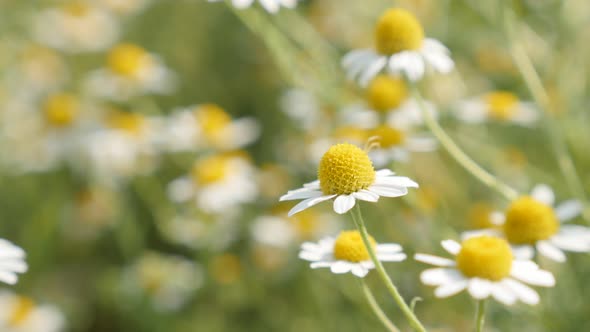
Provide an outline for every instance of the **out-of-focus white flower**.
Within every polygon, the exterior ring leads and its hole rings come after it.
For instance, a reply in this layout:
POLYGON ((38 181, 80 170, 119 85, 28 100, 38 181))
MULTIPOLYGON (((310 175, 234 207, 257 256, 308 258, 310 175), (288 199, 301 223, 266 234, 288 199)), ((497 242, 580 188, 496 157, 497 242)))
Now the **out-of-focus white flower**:
POLYGON ((119 31, 118 22, 106 11, 87 2, 78 1, 70 3, 59 7, 47 9, 41 12, 34 18, 33 27, 33 31, 36 38, 40 43, 68 52, 76 53, 79 52, 94 52, 104 50, 113 44, 118 37, 119 31))
MULTIPOLYGON (((259 0, 260 3, 264 8, 268 12, 273 14, 278 12, 281 6, 292 9, 296 7, 298 0, 259 0)), ((239 9, 244 9, 250 7, 254 2, 254 0, 232 0, 231 2, 233 6, 239 9)), ((223 0, 207 0, 210 2, 217 2, 223 0)))
POLYGON ((321 110, 317 100, 310 92, 299 89, 290 89, 283 94, 280 101, 281 110, 297 123, 302 129, 309 129, 314 126, 319 124, 318 122, 321 117, 321 110))
POLYGON ((350 52, 343 58, 342 63, 347 72, 347 76, 351 79, 358 79, 361 86, 365 86, 380 72, 386 68, 392 75, 402 75, 411 81, 419 81, 423 77, 428 65, 438 72, 449 73, 454 67, 454 63, 449 56, 449 50, 437 40, 429 38, 424 38, 423 28, 414 15, 403 9, 389 9, 381 17, 377 23, 375 34, 375 50, 371 49, 355 50, 350 52))
POLYGON ((17 274, 27 272, 28 267, 24 259, 26 255, 23 249, 4 239, 0 239, 0 281, 12 285, 16 284, 18 278, 17 274))
POLYGON ((171 200, 180 203, 194 200, 197 206, 203 211, 210 213, 222 213, 237 207, 243 204, 255 201, 258 196, 258 189, 255 176, 256 170, 246 153, 234 152, 229 152, 210 155, 196 160, 190 175, 179 178, 171 182, 168 187, 168 193, 171 200))
POLYGON ((0 293, 0 329, 4 332, 56 332, 63 331, 65 323, 65 319, 63 314, 57 307, 47 304, 36 305, 32 299, 2 290, 0 293))
POLYGON ((184 215, 178 215, 173 218, 165 220, 158 224, 160 230, 169 241, 185 246, 192 249, 205 249, 214 252, 219 252, 225 250, 238 239, 240 227, 239 211, 232 209, 215 214, 199 213, 190 216, 184 215))
POLYGON ((175 79, 173 74, 156 55, 150 53, 138 45, 127 43, 123 43, 112 48, 108 54, 107 63, 107 67, 90 73, 85 83, 87 89, 90 94, 101 97, 116 100, 125 100, 137 96, 147 94, 167 94, 171 92, 175 85, 175 79))
POLYGON ((455 115, 461 120, 467 123, 483 123, 487 121, 492 121, 512 123, 524 126, 530 126, 535 124, 539 117, 539 114, 533 103, 520 101, 516 95, 506 91, 496 91, 473 98, 462 101, 457 104, 455 110, 455 115))
POLYGON ((104 8, 109 10, 118 15, 123 15, 127 16, 136 14, 140 12, 146 8, 153 0, 98 0, 98 4, 104 8))

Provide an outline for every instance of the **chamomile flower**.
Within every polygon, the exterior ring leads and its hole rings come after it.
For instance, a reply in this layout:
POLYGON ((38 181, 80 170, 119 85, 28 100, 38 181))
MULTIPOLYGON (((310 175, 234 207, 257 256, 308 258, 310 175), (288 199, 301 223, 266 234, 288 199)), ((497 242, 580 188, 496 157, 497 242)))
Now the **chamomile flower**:
POLYGON ((192 199, 201 210, 210 213, 221 213, 246 203, 250 203, 257 199, 258 191, 255 175, 256 170, 246 153, 236 152, 228 152, 209 155, 197 160, 192 169, 190 175, 179 178, 171 182, 168 187, 168 193, 171 200, 178 203, 186 202, 192 199))
POLYGON ((524 126, 528 126, 532 125, 538 120, 539 115, 532 102, 520 101, 518 97, 512 93, 507 91, 495 91, 473 98, 462 101, 457 105, 455 115, 461 120, 467 123, 483 123, 487 121, 492 121, 512 123, 524 126))
POLYGON ((33 27, 35 37, 39 42, 48 46, 72 53, 101 51, 107 48, 115 42, 119 34, 118 22, 106 11, 97 6, 92 5, 89 1, 73 1, 59 7, 47 9, 41 12, 34 18, 33 27))
POLYGON ((483 234, 487 234, 505 237, 513 248, 516 257, 520 259, 531 259, 536 252, 552 260, 559 262, 564 262, 566 257, 563 251, 582 252, 590 252, 590 228, 578 225, 565 224, 579 215, 582 211, 582 204, 576 200, 569 200, 555 206, 555 196, 551 188, 546 185, 536 185, 529 196, 523 196, 516 199, 509 205, 504 213, 494 212, 491 217, 497 227, 488 229, 472 231, 464 233, 464 238, 483 234))
POLYGON ((0 294, 0 329, 4 332, 58 332, 63 330, 65 323, 65 318, 63 314, 59 309, 52 305, 46 304, 37 304, 31 299, 27 297, 14 294, 3 290, 0 294))
POLYGON ((28 267, 24 259, 26 255, 23 249, 4 239, 0 239, 0 281, 12 285, 16 284, 18 278, 17 274, 23 273, 27 271, 28 267))
MULTIPOLYGON (((285 7, 291 9, 295 8, 298 0, 259 0, 260 4, 264 7, 264 9, 270 13, 277 13, 281 7, 285 7)), ((254 0, 232 0, 231 2, 233 6, 239 9, 244 9, 250 7, 254 2, 254 0)), ((210 2, 214 2, 221 1, 223 0, 207 0, 210 2)))
POLYGON ((406 177, 394 176, 393 172, 387 169, 376 171, 367 153, 353 144, 344 143, 335 145, 329 148, 320 161, 318 172, 318 180, 305 184, 303 188, 290 191, 281 197, 280 201, 304 199, 290 210, 289 216, 327 200, 334 199, 333 207, 336 213, 343 214, 350 210, 356 203, 357 199, 376 203, 380 197, 397 197, 406 195, 409 187, 417 188, 418 184, 406 177))
POLYGON ((385 68, 390 74, 403 75, 411 81, 418 81, 423 77, 428 65, 438 72, 449 73, 455 65, 449 56, 449 50, 441 43, 435 39, 425 38, 423 28, 414 15, 403 9, 396 8, 387 10, 378 20, 375 31, 375 49, 352 50, 343 58, 342 63, 350 79, 358 79, 360 85, 365 86, 380 72, 385 68))
POLYGON ((415 152, 428 152, 436 150, 437 144, 436 140, 428 134, 413 133, 409 130, 404 130, 388 125, 381 125, 370 130, 370 137, 374 137, 374 142, 378 145, 369 152, 370 158, 377 167, 382 167, 393 161, 405 162, 409 160, 410 153, 415 152))
POLYGON ((541 269, 532 261, 523 261, 514 259, 510 246, 506 241, 500 238, 487 236, 480 236, 467 239, 460 244, 452 240, 441 241, 442 247, 456 259, 451 259, 425 254, 415 254, 415 260, 438 267, 423 271, 419 277, 424 284, 431 286, 436 286, 435 296, 441 298, 452 296, 466 289, 473 298, 480 300, 490 297, 506 305, 511 305, 519 300, 527 304, 533 305, 539 303, 539 295, 524 283, 536 286, 551 287, 556 283, 552 273, 541 269))
POLYGON ((125 100, 139 95, 148 94, 167 94, 174 88, 174 74, 163 63, 156 55, 148 52, 141 46, 129 43, 123 43, 117 45, 108 52, 106 68, 100 69, 90 73, 85 84, 87 89, 90 94, 101 97, 116 100, 125 100))
MULTIPOLYGON (((355 230, 353 231, 342 231, 337 238, 329 237, 325 237, 316 243, 308 242, 303 243, 299 255, 301 259, 311 262, 310 266, 312 269, 321 268, 330 268, 331 272, 337 274, 342 274, 350 272, 357 277, 362 278, 366 276, 370 270, 375 267, 373 262, 359 232, 355 230)), ((384 262, 399 262, 405 260, 406 256, 402 251, 402 247, 396 243, 379 244, 370 236, 370 241, 375 251, 378 260, 384 262)))

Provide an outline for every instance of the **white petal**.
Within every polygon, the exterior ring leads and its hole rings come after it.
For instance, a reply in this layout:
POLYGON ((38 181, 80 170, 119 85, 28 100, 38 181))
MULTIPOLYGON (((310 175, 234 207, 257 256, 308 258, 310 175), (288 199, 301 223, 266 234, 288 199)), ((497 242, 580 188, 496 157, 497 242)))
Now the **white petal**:
POLYGON ((562 250, 561 250, 548 241, 538 241, 536 245, 536 247, 539 253, 544 256, 548 258, 557 262, 564 262, 566 261, 566 257, 562 250))
POLYGON ((310 264, 310 268, 314 269, 321 268, 331 268, 332 266, 335 262, 333 261, 321 261, 317 262, 314 262, 310 264))
POLYGON ((376 177, 380 177, 391 176, 395 174, 394 172, 389 169, 380 169, 382 170, 377 170, 375 173, 376 177))
POLYGON ((555 209, 555 212, 558 218, 561 222, 565 222, 570 220, 576 217, 581 214, 583 210, 583 206, 580 201, 576 200, 569 200, 559 204, 555 209))
POLYGON ((515 259, 520 260, 529 260, 533 258, 535 253, 533 246, 529 245, 520 245, 518 246, 511 246, 512 251, 515 258, 515 259))
POLYGON ((351 195, 358 199, 370 202, 377 202, 379 199, 379 195, 376 194, 367 190, 363 190, 354 193, 351 195))
POLYGON ((407 177, 399 176, 379 176, 375 178, 374 185, 387 186, 393 186, 397 187, 401 189, 409 187, 413 188, 417 188, 420 186, 416 182, 407 177))
POLYGON ((370 64, 364 71, 359 78, 359 83, 362 87, 366 87, 371 80, 386 66, 388 58, 384 56, 380 56, 372 62, 370 64))
POLYGON ((447 54, 441 53, 423 52, 422 54, 424 58, 431 66, 434 70, 440 73, 446 74, 452 71, 454 67, 454 62, 447 54))
POLYGON ((534 199, 550 206, 553 206, 555 198, 554 192, 553 191, 548 185, 544 184, 539 184, 532 189, 531 195, 534 199))
POLYGON ((336 196, 337 195, 326 195, 328 196, 323 196, 312 198, 307 199, 302 201, 296 205, 289 211, 288 215, 289 217, 305 209, 315 205, 319 203, 330 199, 336 196))
POLYGON ((470 278, 469 281, 468 290, 472 297, 479 300, 487 298, 490 294, 492 290, 492 284, 489 280, 478 278, 470 278))
POLYGON ((443 44, 439 41, 433 38, 425 38, 423 42, 423 44, 422 49, 427 51, 430 52, 434 52, 448 54, 450 53, 450 50, 443 44))
POLYGON ((450 267, 455 266, 455 262, 452 260, 445 258, 431 255, 427 254, 423 254, 417 253, 419 254, 415 254, 414 259, 421 262, 437 266, 446 267, 450 267))
POLYGON ((431 269, 424 270, 420 275, 420 279, 425 285, 434 286, 438 286, 451 283, 462 280, 464 279, 463 275, 455 269, 445 268, 435 268, 431 269))
POLYGON ((361 264, 357 264, 353 266, 351 271, 353 275, 354 275, 361 278, 365 277, 368 274, 369 270, 362 265, 361 264))
POLYGON ((404 260, 407 258, 406 254, 402 253, 388 254, 390 253, 382 253, 377 255, 378 260, 385 262, 399 262, 404 260))
POLYGON ((259 0, 262 6, 270 13, 277 13, 280 7, 278 2, 275 0, 259 0))
POLYGON ((495 299, 500 302, 506 305, 511 305, 515 303, 517 299, 516 295, 513 292, 513 291, 506 286, 500 282, 498 283, 494 283, 492 286, 492 291, 491 293, 494 298, 495 299))
POLYGON ((499 237, 502 235, 501 232, 495 229, 478 229, 476 230, 466 231, 462 233, 461 234, 461 239, 463 240, 474 237, 483 236, 494 236, 499 237))
POLYGON ((555 285, 555 279, 553 275, 549 272, 544 270, 539 269, 535 264, 530 261, 525 261, 521 262, 515 261, 513 264, 510 274, 512 277, 532 285, 547 287, 551 287, 555 285))
POLYGON ((305 199, 319 197, 324 195, 321 191, 317 191, 305 188, 301 190, 289 192, 286 194, 280 197, 279 201, 285 201, 292 200, 305 199))
POLYGON ((534 305, 539 302, 539 296, 536 291, 525 285, 515 280, 507 278, 507 279, 502 280, 501 284, 513 291, 514 294, 523 302, 527 304, 534 305))
POLYGON ((16 284, 16 283, 18 279, 17 275, 15 273, 6 271, 0 271, 0 281, 1 281, 7 284, 12 285, 16 284))
POLYGON ((448 252, 453 255, 457 255, 461 249, 461 245, 457 242, 453 240, 443 240, 441 243, 442 247, 448 252))
POLYGON ((330 268, 333 273, 337 274, 341 274, 349 272, 352 268, 353 264, 343 261, 337 261, 332 264, 330 268))
POLYGON ((324 255, 320 252, 305 251, 301 251, 298 256, 299 258, 303 260, 310 261, 314 262, 322 259, 324 255))
POLYGON ((320 189, 320 181, 318 180, 317 180, 307 183, 304 184, 304 188, 316 189, 320 189))
POLYGON ((355 197, 351 195, 340 195, 334 200, 333 207, 335 212, 339 214, 343 214, 349 211, 355 205, 356 201, 355 197))
POLYGON ((385 186, 377 185, 373 185, 368 188, 368 190, 380 196, 387 197, 398 197, 406 195, 408 193, 407 189, 402 189, 394 187, 385 186))
POLYGON ((575 225, 566 225, 561 228, 560 233, 555 235, 551 238, 547 240, 560 249, 568 251, 581 252, 590 252, 590 231, 587 227, 575 225), (563 227, 567 226, 574 226, 575 228, 579 228, 579 232, 564 232, 563 227))
POLYGON ((435 296, 441 298, 448 297, 456 294, 467 288, 468 284, 468 280, 467 279, 463 279, 461 280, 452 282, 452 283, 445 284, 440 286, 435 289, 435 296))
POLYGON ((239 9, 243 9, 248 7, 252 4, 254 0, 232 0, 232 4, 235 5, 233 6, 239 9))
POLYGON ((0 270, 4 270, 12 272, 21 273, 23 273, 27 271, 28 267, 27 263, 20 259, 8 259, 6 260, 0 260, 0 270))
POLYGON ((401 245, 394 243, 387 243, 385 244, 377 244, 376 249, 378 253, 382 253, 386 254, 395 253, 401 252, 403 249, 401 245))

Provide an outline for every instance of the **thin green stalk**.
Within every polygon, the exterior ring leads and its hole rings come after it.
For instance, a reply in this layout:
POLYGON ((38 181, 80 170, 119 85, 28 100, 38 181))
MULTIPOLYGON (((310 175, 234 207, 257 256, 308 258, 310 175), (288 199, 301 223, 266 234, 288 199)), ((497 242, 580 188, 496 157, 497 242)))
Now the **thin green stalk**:
POLYGON ((360 285, 364 295, 370 307, 373 312, 388 331, 393 332, 399 332, 399 330, 389 319, 379 305, 376 300, 369 287, 365 283, 364 279, 360 279, 360 285))
POLYGON ((590 210, 585 192, 571 156, 568 151, 567 144, 564 139, 552 114, 552 107, 549 96, 543 85, 542 81, 531 60, 521 43, 516 39, 514 29, 514 17, 505 1, 501 19, 504 27, 505 35, 509 44, 509 52, 525 83, 535 102, 543 112, 543 121, 549 136, 551 146, 555 154, 561 171, 571 192, 584 206, 583 216, 586 221, 590 223, 590 210))
POLYGON ((506 198, 507 200, 512 201, 518 197, 518 192, 508 185, 504 183, 481 167, 462 150, 443 129, 431 113, 426 109, 423 99, 416 86, 412 86, 413 95, 419 106, 422 112, 426 125, 432 133, 449 154, 463 167, 476 178, 486 185, 495 190, 506 198))
POLYGON ((484 298, 483 300, 479 300, 477 304, 476 323, 475 331, 478 332, 482 332, 483 330, 485 319, 486 301, 484 298))
POLYGON ((425 332, 426 330, 405 301, 388 275, 383 266, 377 257, 374 248, 369 239, 369 235, 362 217, 360 208, 360 204, 357 203, 355 207, 352 210, 352 217, 354 222, 360 233, 372 261, 379 276, 385 285, 390 294, 399 307, 414 330, 421 332, 425 332))

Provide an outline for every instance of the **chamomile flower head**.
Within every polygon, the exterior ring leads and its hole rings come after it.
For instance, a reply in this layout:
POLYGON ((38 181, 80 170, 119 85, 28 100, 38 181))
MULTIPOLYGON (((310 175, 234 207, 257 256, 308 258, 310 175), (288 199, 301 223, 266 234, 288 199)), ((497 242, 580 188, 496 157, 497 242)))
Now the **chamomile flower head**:
POLYGON ((380 196, 395 197, 406 195, 409 187, 418 187, 417 183, 406 177, 394 176, 393 172, 387 169, 375 171, 367 152, 352 144, 344 143, 333 145, 323 156, 318 167, 318 180, 307 184, 302 188, 290 191, 281 197, 280 201, 304 199, 290 210, 289 216, 327 200, 334 199, 334 212, 341 214, 345 213, 355 206, 357 199, 372 202, 377 202, 380 196))
POLYGON ((50 126, 60 128, 70 126, 76 119, 80 110, 80 103, 76 96, 66 93, 57 93, 49 96, 45 101, 43 107, 43 112, 46 122, 50 126))
POLYGON ((35 301, 28 297, 19 295, 4 290, 0 294, 0 329, 5 332, 58 332, 64 330, 65 318, 63 314, 59 309, 52 305, 46 304, 36 304, 35 301))
POLYGON ((437 40, 425 37, 422 25, 413 14, 403 9, 395 8, 386 11, 378 20, 375 30, 375 49, 353 50, 343 58, 342 64, 350 79, 357 79, 362 86, 366 86, 378 73, 385 69, 391 74, 404 76, 411 81, 418 81, 423 77, 428 65, 438 72, 447 73, 453 69, 455 63, 450 59, 448 49, 437 40))
MULTIPOLYGON (((341 274, 350 272, 356 276, 361 278, 367 275, 369 271, 375 267, 371 259, 367 248, 364 243, 359 231, 354 230, 350 231, 342 231, 336 238, 332 237, 325 237, 316 243, 308 242, 303 243, 299 255, 301 259, 311 262, 311 268, 330 268, 331 272, 337 274, 341 274)), ((378 260, 384 262, 396 262, 403 261, 406 257, 400 245, 393 243, 383 244, 379 244, 370 236, 370 243, 375 251, 378 260)))
MULTIPOLYGON (((296 7, 298 0, 259 0, 260 3, 267 12, 274 14, 278 12, 281 7, 292 9, 296 7)), ((249 7, 253 5, 254 0, 232 0, 231 2, 233 6, 239 9, 244 9, 249 7)), ((222 0, 207 0, 210 2, 217 2, 222 0)))
POLYGON ((7 284, 12 285, 16 284, 18 279, 18 275, 27 271, 28 267, 25 261, 25 254, 24 250, 8 241, 0 238, 0 281, 7 284))
POLYGON ((369 154, 375 165, 382 167, 393 161, 407 162, 412 152, 428 152, 436 150, 437 145, 436 140, 427 134, 415 133, 410 130, 406 130, 385 124, 373 128, 369 132, 370 136, 376 144, 376 147, 371 150, 369 154))
POLYGON ((472 231, 464 233, 465 238, 482 234, 487 234, 505 237, 512 246, 516 257, 520 259, 531 259, 536 252, 554 261, 561 262, 567 260, 564 251, 581 252, 590 252, 590 228, 578 225, 571 225, 566 223, 579 215, 583 209, 580 202, 576 200, 568 200, 554 207, 555 195, 550 187, 546 185, 537 185, 532 191, 530 195, 520 197, 511 202, 504 212, 493 212, 492 216, 497 227, 487 229, 472 231))
POLYGON ((425 254, 415 254, 415 260, 438 267, 422 271, 420 278, 423 283, 430 286, 436 286, 435 296, 441 298, 452 296, 466 289, 473 298, 480 300, 492 297, 498 301, 510 306, 519 300, 527 304, 533 305, 539 303, 539 295, 532 289, 524 284, 546 287, 553 287, 556 281, 550 272, 542 270, 532 261, 515 260, 509 244, 504 239, 488 236, 478 236, 464 240, 461 244, 452 240, 441 241, 442 247, 455 258, 451 259, 425 254))
POLYGON ((482 123, 489 121, 512 123, 524 126, 529 126, 534 124, 539 118, 538 112, 531 102, 520 101, 516 95, 507 91, 494 91, 474 98, 467 99, 458 103, 455 114, 459 119, 467 123, 482 123))

